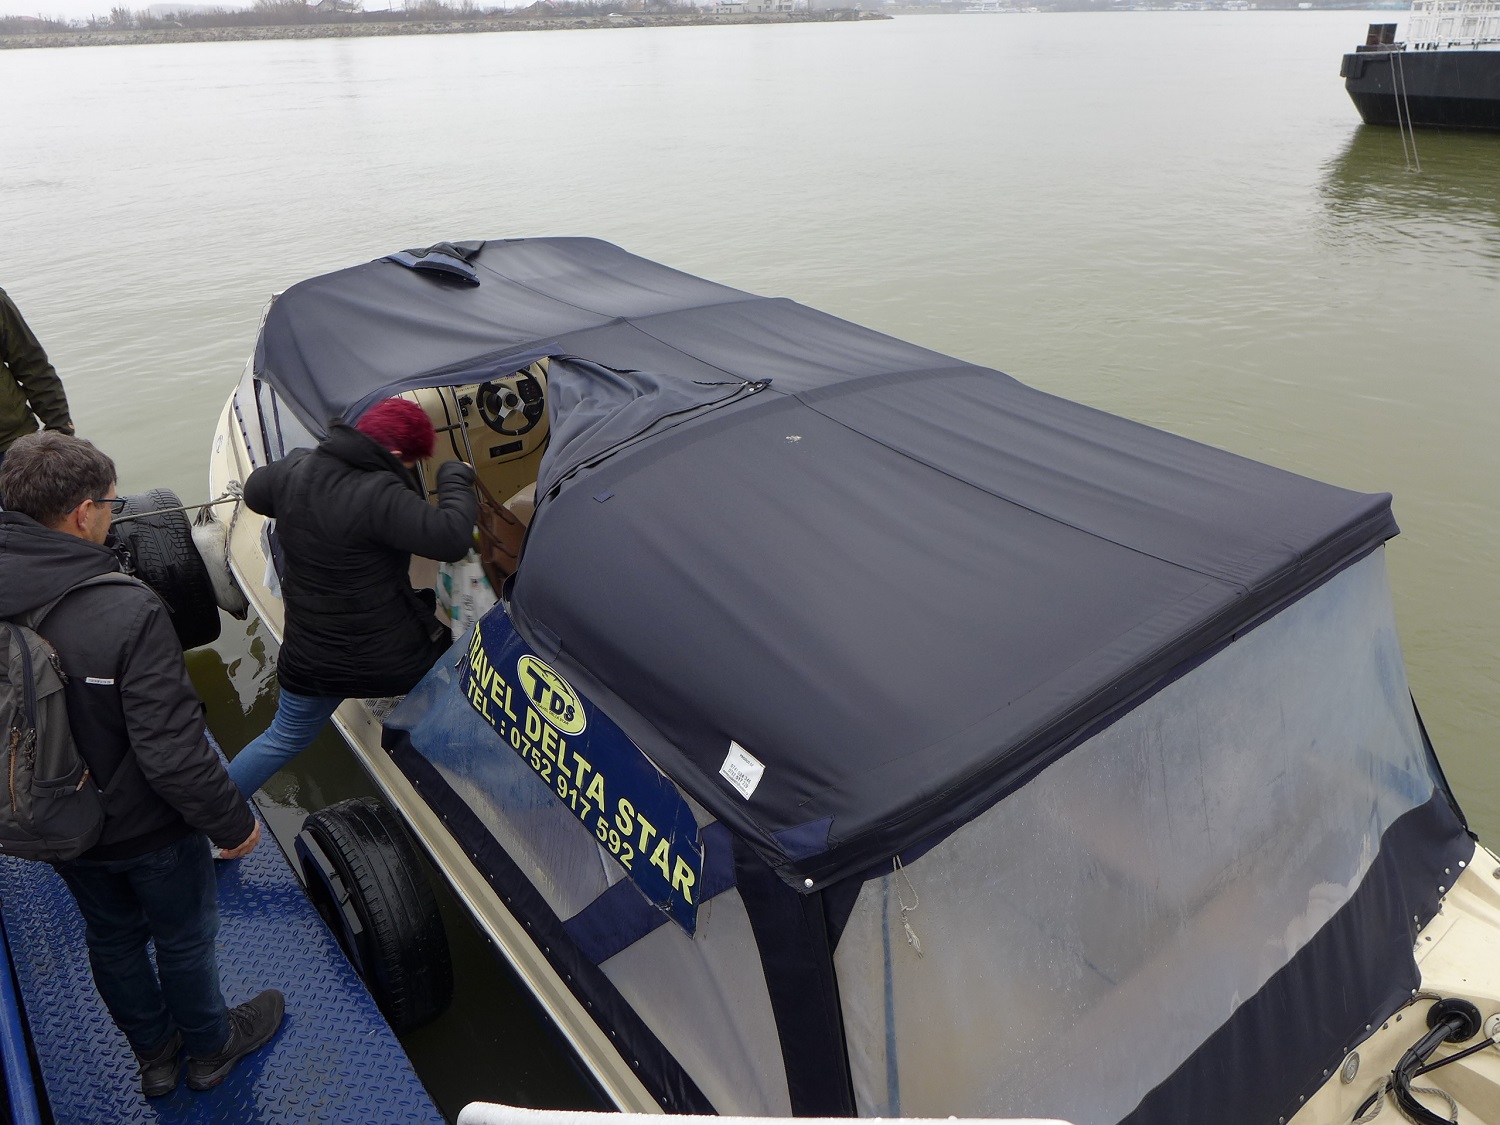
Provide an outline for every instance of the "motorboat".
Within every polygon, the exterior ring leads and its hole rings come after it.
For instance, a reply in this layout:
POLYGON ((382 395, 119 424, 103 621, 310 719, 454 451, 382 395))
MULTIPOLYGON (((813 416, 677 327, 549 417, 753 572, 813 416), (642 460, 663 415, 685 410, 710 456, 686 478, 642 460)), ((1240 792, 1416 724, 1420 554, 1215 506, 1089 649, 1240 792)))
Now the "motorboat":
MULTIPOLYGON (((592 239, 537 238, 437 243, 295 283, 272 299, 209 450, 212 495, 233 497, 248 475, 391 395, 412 395, 435 419, 441 448, 418 472, 425 487, 446 457, 475 463, 489 521, 522 529, 508 554, 479 539, 496 603, 458 630, 452 649, 405 698, 345 701, 335 721, 390 809, 532 993, 608 1100, 624 1111, 763 1116, 1040 1117, 1087 1125, 1341 1125, 1386 1107, 1387 1119, 1500 1121, 1500 861, 1476 842, 1440 767, 1407 683, 1386 570, 1385 545, 1398 531, 1389 496, 1331 486, 1033 389, 1001 372, 904 342, 795 303, 710 282, 592 239)), ((219 508, 232 575, 271 635, 284 628, 274 526, 239 503, 219 508)), ((347 939, 382 911, 323 833, 302 857, 347 939)), ((435 564, 414 560, 413 581, 438 582, 435 564)))

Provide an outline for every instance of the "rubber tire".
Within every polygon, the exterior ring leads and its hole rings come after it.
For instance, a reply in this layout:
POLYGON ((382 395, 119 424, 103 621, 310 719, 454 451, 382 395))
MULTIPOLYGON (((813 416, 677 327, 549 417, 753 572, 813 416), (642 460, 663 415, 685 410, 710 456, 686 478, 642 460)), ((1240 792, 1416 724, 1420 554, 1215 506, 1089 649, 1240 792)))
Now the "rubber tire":
POLYGON ((310 813, 296 842, 307 892, 373 995, 383 1015, 399 1035, 426 1025, 449 1008, 453 989, 451 956, 436 899, 407 835, 389 811, 371 799, 355 797, 310 813), (310 838, 331 865, 348 893, 345 903, 318 864, 312 861, 303 838, 310 838), (359 933, 347 912, 352 909, 359 933))
MULTIPOLYGON (((135 576, 150 585, 166 605, 184 650, 208 644, 220 637, 221 623, 217 601, 210 576, 193 542, 191 526, 186 513, 178 511, 119 524, 115 533, 133 561, 135 576)), ((154 489, 147 493, 128 496, 121 516, 180 507, 182 502, 170 489, 154 489)))

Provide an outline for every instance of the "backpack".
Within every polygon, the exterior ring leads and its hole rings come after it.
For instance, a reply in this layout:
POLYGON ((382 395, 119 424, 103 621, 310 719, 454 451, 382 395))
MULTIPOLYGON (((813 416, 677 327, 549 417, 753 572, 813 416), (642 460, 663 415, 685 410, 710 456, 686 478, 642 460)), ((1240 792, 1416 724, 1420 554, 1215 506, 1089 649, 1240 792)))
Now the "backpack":
POLYGON ((16 619, 0 622, 0 853, 25 859, 55 862, 75 858, 93 846, 101 834, 105 817, 103 794, 73 742, 64 689, 67 678, 55 648, 34 630, 67 594, 86 586, 112 584, 141 585, 137 580, 119 573, 108 573, 80 582, 49 603, 16 619))

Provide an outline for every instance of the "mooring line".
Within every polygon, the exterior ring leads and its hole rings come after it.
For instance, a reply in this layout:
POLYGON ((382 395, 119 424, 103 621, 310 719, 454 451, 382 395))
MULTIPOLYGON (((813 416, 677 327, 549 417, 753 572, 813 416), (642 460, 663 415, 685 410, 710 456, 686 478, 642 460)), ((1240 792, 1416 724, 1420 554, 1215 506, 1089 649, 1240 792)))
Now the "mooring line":
POLYGON ((1409 103, 1409 90, 1404 73, 1404 62, 1402 52, 1393 52, 1394 63, 1393 90, 1397 106, 1398 132, 1402 129, 1401 122, 1403 108, 1405 113, 1405 132, 1402 139, 1404 154, 1408 171, 1422 172, 1415 139, 1414 125, 1412 121, 1409 103), (1406 137, 1409 133, 1410 139, 1410 152, 1408 156, 1406 137))

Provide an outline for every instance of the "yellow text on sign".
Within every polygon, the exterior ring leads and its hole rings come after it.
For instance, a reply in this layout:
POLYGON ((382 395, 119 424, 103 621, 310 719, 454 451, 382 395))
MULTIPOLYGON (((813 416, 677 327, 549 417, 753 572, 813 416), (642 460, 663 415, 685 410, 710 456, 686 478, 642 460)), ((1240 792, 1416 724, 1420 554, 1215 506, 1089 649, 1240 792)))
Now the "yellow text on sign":
POLYGON ((536 658, 525 654, 517 662, 518 679, 532 683, 526 691, 516 689, 488 659, 477 628, 469 652, 468 701, 515 751, 627 869, 633 870, 636 859, 644 859, 689 905, 694 902, 695 871, 683 856, 675 852, 672 839, 660 834, 657 827, 627 796, 608 797, 611 787, 605 773, 570 745, 564 734, 577 734, 587 723, 579 696, 556 672, 536 658))

